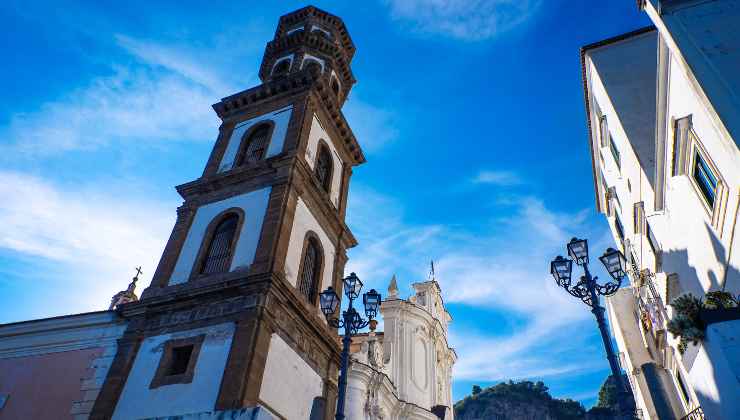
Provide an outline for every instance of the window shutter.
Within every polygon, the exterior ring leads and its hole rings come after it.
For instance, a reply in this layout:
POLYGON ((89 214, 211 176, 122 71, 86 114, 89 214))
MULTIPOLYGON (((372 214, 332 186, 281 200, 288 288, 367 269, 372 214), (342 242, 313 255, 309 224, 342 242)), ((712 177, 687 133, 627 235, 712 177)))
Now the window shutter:
POLYGON ((270 127, 266 124, 262 124, 252 132, 247 140, 247 144, 238 161, 237 166, 245 164, 254 163, 260 160, 264 157, 267 148, 269 144, 270 127))
POLYGON ((234 214, 228 216, 218 224, 210 241, 207 252, 202 265, 201 274, 210 274, 228 271, 230 259, 232 251, 232 243, 236 230, 238 220, 238 216, 234 214))
POLYGON ((672 174, 673 176, 684 175, 686 174, 687 159, 689 144, 689 132, 691 128, 691 116, 689 116, 676 120, 674 130, 673 166, 672 174))
POLYGON ((635 234, 642 234, 644 230, 645 219, 644 206, 644 202, 639 202, 634 204, 634 210, 633 208, 634 213, 633 217, 634 231, 635 234))
POLYGON ((608 145, 609 133, 607 121, 607 117, 605 115, 600 117, 600 143, 601 147, 607 147, 608 145))
POLYGON ((315 169, 316 176, 323 189, 327 192, 330 192, 331 188, 331 178, 333 166, 331 155, 325 146, 320 146, 315 169))
POLYGON ((319 270, 321 265, 321 255, 315 239, 309 238, 307 244, 299 280, 299 290, 306 298, 309 302, 313 303, 315 299, 318 285, 319 270))

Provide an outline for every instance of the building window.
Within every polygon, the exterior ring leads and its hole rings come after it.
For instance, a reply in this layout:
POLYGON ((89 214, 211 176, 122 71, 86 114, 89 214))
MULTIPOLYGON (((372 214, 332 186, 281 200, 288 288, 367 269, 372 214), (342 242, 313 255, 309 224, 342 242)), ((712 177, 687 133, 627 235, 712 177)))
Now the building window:
POLYGON ((338 81, 336 77, 332 77, 331 84, 331 88, 334 93, 338 96, 340 92, 340 86, 338 81))
POLYGON ((615 212, 615 228, 617 232, 619 238, 623 241, 625 238, 624 233, 624 229, 621 221, 618 215, 615 212))
POLYGON ((305 58, 301 66, 306 69, 311 73, 314 74, 318 74, 322 73, 323 69, 323 68, 322 64, 318 61, 312 58, 305 58))
POLYGON ((607 117, 602 115, 599 119, 600 139, 600 143, 601 147, 605 147, 608 145, 607 140, 609 138, 609 134, 607 122, 607 117))
POLYGON ((269 145, 270 136, 272 125, 267 123, 263 123, 253 129, 247 132, 242 140, 241 150, 236 161, 236 166, 254 163, 262 159, 269 145))
POLYGON ((208 274, 219 273, 228 271, 230 264, 234 245, 234 241, 239 219, 238 214, 230 213, 220 221, 214 230, 212 235, 199 272, 201 274, 208 274))
POLYGON ((161 358, 154 376, 150 384, 150 388, 155 388, 166 385, 176 384, 191 383, 194 376, 196 363, 206 334, 203 334, 198 336, 181 339, 175 339, 167 341, 164 344, 161 358))
POLYGON ((292 60, 288 57, 277 62, 273 68, 272 75, 274 77, 282 76, 287 74, 289 72, 292 60))
POLYGON ((717 177, 702 156, 698 149, 695 151, 694 162, 692 173, 694 179, 702 196, 710 208, 714 207, 716 197, 718 182, 717 177))
POLYGON ((305 242, 303 257, 298 281, 300 293, 312 304, 316 301, 317 291, 319 287, 321 269, 323 261, 323 256, 318 239, 314 236, 308 236, 305 242))
POLYGON ((618 150, 614 141, 613 137, 609 134, 609 148, 616 164, 617 168, 621 170, 621 156, 619 150, 618 150))
POLYGON ((311 34, 317 32, 321 35, 328 40, 332 40, 332 36, 330 32, 324 29, 317 26, 313 26, 311 30, 311 34))
POLYGON ((318 154, 315 167, 315 174, 317 179, 324 190, 329 193, 331 189, 331 185, 333 168, 333 161, 330 152, 327 146, 323 144, 319 144, 318 150, 318 154))
POLYGON ((658 246, 658 242, 648 222, 645 223, 646 231, 646 236, 648 240, 648 243, 654 255, 657 255, 658 246))

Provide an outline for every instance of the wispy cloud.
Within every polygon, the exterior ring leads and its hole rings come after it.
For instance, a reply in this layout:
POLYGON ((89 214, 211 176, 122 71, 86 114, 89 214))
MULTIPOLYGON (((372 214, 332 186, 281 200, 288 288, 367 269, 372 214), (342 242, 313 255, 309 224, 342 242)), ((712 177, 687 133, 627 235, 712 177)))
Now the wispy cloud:
MULTIPOLYGON (((525 325, 509 335, 492 337, 454 327, 451 339, 460 357, 454 374, 461 379, 491 380, 570 374, 603 366, 603 361, 597 356, 585 362, 568 359, 567 354, 585 346, 584 339, 572 339, 571 327, 590 321, 590 314, 582 304, 557 288, 548 274, 548 264, 552 257, 562 252, 563 245, 573 234, 594 234, 595 230, 584 212, 566 213, 554 211, 536 197, 520 196, 501 202, 506 208, 491 223, 495 228, 487 229, 478 225, 476 232, 450 225, 408 224, 404 219, 403 208, 393 199, 366 188, 358 187, 352 191, 348 218, 361 244, 350 255, 348 270, 356 271, 369 279, 388 279, 395 271, 412 277, 399 277, 401 283, 424 280, 429 258, 434 257, 437 278, 442 288, 446 303, 464 305, 484 316, 485 311, 496 310, 524 319, 525 325)), ((372 287, 384 287, 381 283, 372 287)))
POLYGON ((3 170, 0 174, 0 193, 4 198, 0 202, 0 224, 2 231, 0 238, 0 248, 8 249, 24 255, 39 257, 69 266, 73 274, 68 281, 79 293, 110 293, 112 289, 125 287, 125 282, 134 265, 142 265, 149 274, 153 272, 173 222, 175 203, 169 205, 157 201, 136 199, 101 188, 82 186, 67 188, 37 177, 3 170), (121 284, 117 287, 113 280, 118 280, 121 284), (115 275, 116 279, 106 278, 115 275))
POLYGON ((343 110, 359 142, 365 151, 372 153, 377 151, 388 143, 397 139, 399 133, 396 126, 395 113, 388 109, 385 109, 365 101, 355 96, 351 96, 345 105, 343 110))
POLYGON ((524 183, 523 179, 515 172, 503 170, 482 170, 473 178, 472 182, 475 184, 489 184, 499 186, 511 186, 520 185, 524 183))
POLYGON ((407 23, 415 30, 420 33, 431 34, 439 34, 466 41, 477 41, 491 38, 522 23, 534 14, 541 4, 541 0, 390 0, 386 0, 393 18, 407 23))
POLYGON ((190 53, 165 45, 120 35, 116 37, 118 46, 136 61, 127 65, 112 64, 111 74, 93 78, 83 87, 76 89, 53 101, 45 103, 35 112, 14 114, 2 135, 12 141, 4 147, 28 155, 46 155, 74 150, 94 149, 115 142, 138 142, 142 144, 171 141, 213 141, 219 121, 209 106, 218 99, 239 90, 215 69, 205 65, 190 53))

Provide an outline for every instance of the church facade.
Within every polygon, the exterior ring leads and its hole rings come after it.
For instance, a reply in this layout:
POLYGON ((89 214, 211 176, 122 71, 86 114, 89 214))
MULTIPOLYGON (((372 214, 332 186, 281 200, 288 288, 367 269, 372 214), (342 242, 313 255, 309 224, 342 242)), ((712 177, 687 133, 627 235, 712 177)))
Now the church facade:
POLYGON ((353 349, 348 381, 347 408, 347 418, 369 420, 394 419, 436 420, 453 418, 451 386, 452 380, 452 368, 458 356, 448 343, 448 326, 452 319, 444 306, 439 285, 432 277, 429 281, 411 284, 415 293, 407 299, 400 298, 395 275, 388 288, 387 298, 382 302, 381 311, 385 331, 379 333, 374 331, 353 338, 353 349))
MULTIPOLYGON (((313 6, 281 16, 274 38, 267 43, 259 73, 262 84, 222 99, 212 107, 222 121, 218 136, 201 177, 176 188, 185 201, 177 210, 177 219, 152 280, 137 300, 132 287, 114 296, 112 310, 0 325, 0 419, 22 418, 129 419, 333 419, 336 403, 340 347, 336 329, 329 327, 318 306, 318 293, 330 286, 341 293, 347 250, 358 243, 345 223, 349 184, 353 167, 366 161, 341 109, 355 81, 350 65, 356 49, 342 20, 313 6)), ((352 410, 347 419, 415 419, 452 418, 450 386, 454 351, 446 344, 449 315, 444 308, 436 281, 415 284, 416 295, 402 301, 394 291, 382 304, 386 332, 358 338, 347 405, 352 410), (363 382, 361 364, 374 370, 369 381, 363 382)))

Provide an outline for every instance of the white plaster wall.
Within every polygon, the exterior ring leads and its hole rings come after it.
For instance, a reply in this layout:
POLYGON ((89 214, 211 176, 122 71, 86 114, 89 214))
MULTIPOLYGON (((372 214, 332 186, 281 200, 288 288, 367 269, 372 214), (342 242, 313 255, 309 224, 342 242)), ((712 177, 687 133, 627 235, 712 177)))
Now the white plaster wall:
POLYGON ((130 420, 153 417, 160 417, 187 414, 213 410, 215 405, 232 340, 234 331, 234 323, 225 323, 198 329, 146 338, 142 343, 116 408, 113 419, 118 420, 130 420), (148 389, 162 356, 164 344, 167 340, 186 338, 206 333, 206 336, 199 353, 192 383, 167 385, 152 389, 148 389))
POLYGON ((281 337, 273 332, 271 339, 259 398, 273 410, 280 414, 285 419, 309 419, 314 398, 323 396, 323 382, 321 378, 299 355, 295 353, 281 337))
MULTIPOLYGON (((730 192, 724 211, 724 225, 720 231, 713 226, 709 213, 705 210, 698 192, 689 179, 691 174, 668 178, 666 196, 666 242, 671 251, 677 252, 677 258, 673 261, 669 255, 665 262, 666 271, 677 272, 683 289, 699 295, 711 289, 718 289, 723 278, 732 227, 735 222, 735 211, 740 183, 740 153, 733 141, 722 136, 721 131, 691 86, 685 73, 676 58, 672 57, 670 61, 669 91, 667 104, 668 108, 667 117, 676 119, 691 115, 693 129, 705 149, 707 154, 717 167, 722 179, 726 181, 730 192), (688 265, 679 258, 688 256, 688 265)), ((740 290, 740 284, 730 283, 728 290, 737 294, 740 290)), ((733 253, 740 251, 740 247, 736 242, 733 253)), ((669 144, 669 156, 672 156, 672 144, 669 144)), ((673 140, 672 128, 668 139, 673 140)), ((735 264, 734 273, 740 268, 735 264)))
POLYGON ((333 166, 331 190, 330 197, 332 203, 337 209, 339 206, 339 193, 342 176, 342 162, 328 134, 321 125, 321 123, 316 115, 314 114, 312 121, 305 158, 309 166, 313 169, 316 161, 319 140, 323 139, 330 149, 333 161, 333 166))
POLYGON ((172 275, 169 284, 177 284, 187 281, 191 272, 207 228, 211 221, 224 210, 234 207, 243 209, 245 219, 240 232, 230 270, 249 266, 253 261, 260 235, 263 221, 269 199, 271 187, 236 196, 220 201, 207 204, 197 209, 194 219, 180 253, 172 275))
POLYGON ((297 286, 298 274, 305 236, 308 231, 312 231, 316 233, 321 243, 324 253, 324 264, 320 292, 332 285, 332 276, 334 267, 335 247, 310 211, 303 200, 299 197, 297 201, 296 209, 286 258, 285 273, 287 279, 293 286, 297 286))
POLYGON ((727 420, 740 418, 740 388, 740 320, 734 320, 710 325, 707 329, 707 336, 702 345, 689 373, 691 383, 705 415, 709 419, 716 419, 727 420))
POLYGON ((357 372, 358 367, 352 365, 348 375, 347 386, 347 391, 345 401, 345 416, 349 419, 366 419, 366 394, 368 390, 368 375, 361 374, 357 372))
POLYGON ((270 120, 275 124, 265 158, 269 158, 282 152, 288 126, 292 112, 292 105, 251 119, 240 123, 235 127, 230 136, 226 150, 219 166, 218 173, 223 172, 233 168, 238 150, 240 146, 243 134, 253 126, 258 123, 265 121, 270 120))

